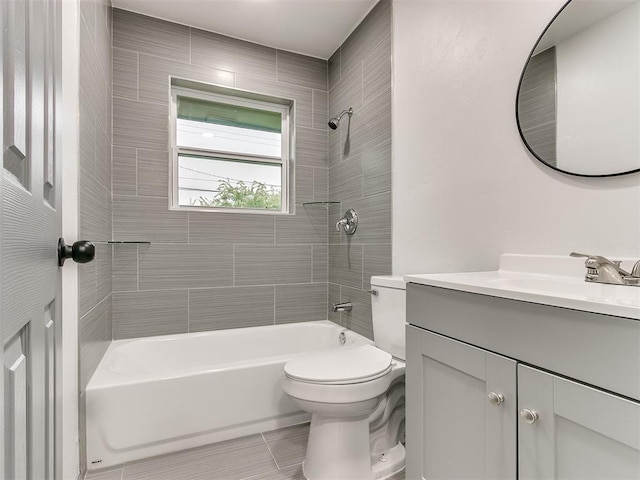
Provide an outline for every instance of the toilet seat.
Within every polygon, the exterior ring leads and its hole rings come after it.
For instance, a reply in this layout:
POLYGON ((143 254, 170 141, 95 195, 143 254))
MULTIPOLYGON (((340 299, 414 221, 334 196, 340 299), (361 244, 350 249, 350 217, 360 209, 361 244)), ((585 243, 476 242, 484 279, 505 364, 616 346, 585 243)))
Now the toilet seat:
POLYGON ((284 368, 286 376, 293 380, 307 383, 325 385, 346 385, 357 384, 372 381, 388 374, 391 370, 392 358, 390 354, 371 345, 364 345, 354 348, 336 349, 303 356, 289 361, 284 368))

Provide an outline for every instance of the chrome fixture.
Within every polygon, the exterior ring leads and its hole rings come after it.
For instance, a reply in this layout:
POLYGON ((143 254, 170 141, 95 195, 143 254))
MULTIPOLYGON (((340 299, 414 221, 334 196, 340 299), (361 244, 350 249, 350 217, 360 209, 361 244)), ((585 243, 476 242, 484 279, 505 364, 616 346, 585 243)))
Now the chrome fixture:
POLYGON ((368 291, 367 289, 367 293, 369 293, 374 296, 377 296, 379 294, 378 290, 373 289, 369 289, 368 291))
POLYGON ((584 254, 575 252, 571 252, 570 257, 586 257, 585 265, 587 272, 585 275, 585 281, 590 282, 619 285, 640 286, 640 261, 637 262, 630 273, 620 267, 621 261, 613 261, 601 256, 584 254))
POLYGON ((335 313, 340 312, 351 312, 353 307, 351 302, 345 302, 343 303, 334 303, 332 307, 332 311, 335 313))
POLYGON ((504 401, 504 395, 500 393, 490 392, 488 395, 488 399, 492 406, 500 406, 504 401))
POLYGON ((345 329, 346 330, 342 330, 339 335, 339 341, 340 345, 345 345, 346 343, 346 334, 347 330, 345 329))
POLYGON ((526 408, 521 410, 520 415, 523 420, 528 424, 533 424, 538 420, 539 416, 540 415, 536 412, 526 408))
POLYGON ((328 125, 331 129, 336 130, 339 125, 341 119, 344 115, 348 115, 350 119, 353 114, 353 108, 349 108, 349 109, 342 112, 336 117, 331 118, 328 123, 328 125))
POLYGON ((343 217, 336 223, 336 231, 340 232, 341 226, 347 235, 353 235, 357 229, 358 221, 358 217, 357 213, 354 209, 350 209, 345 212, 343 217))

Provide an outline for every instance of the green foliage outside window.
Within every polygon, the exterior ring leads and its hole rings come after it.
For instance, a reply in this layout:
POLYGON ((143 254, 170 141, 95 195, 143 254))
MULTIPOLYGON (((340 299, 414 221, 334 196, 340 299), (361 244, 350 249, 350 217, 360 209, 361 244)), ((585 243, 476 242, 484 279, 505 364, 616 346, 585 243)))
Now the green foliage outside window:
POLYGON ((201 197, 194 204, 205 207, 240 208, 258 209, 277 210, 281 210, 281 194, 280 189, 268 186, 264 183, 254 181, 249 184, 240 181, 233 185, 228 181, 221 181, 219 187, 219 191, 213 199, 208 199, 201 197))

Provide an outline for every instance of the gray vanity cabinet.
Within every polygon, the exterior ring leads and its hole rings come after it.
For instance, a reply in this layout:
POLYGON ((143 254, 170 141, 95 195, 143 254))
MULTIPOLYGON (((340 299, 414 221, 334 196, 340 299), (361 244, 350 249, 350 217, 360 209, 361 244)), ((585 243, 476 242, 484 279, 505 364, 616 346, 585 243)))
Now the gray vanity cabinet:
POLYGON ((629 480, 640 478, 640 404, 524 365, 518 365, 518 398, 520 411, 527 410, 536 414, 538 418, 519 416, 518 436, 519 440, 519 478, 523 480, 536 479, 582 480, 586 479, 629 480))
POLYGON ((407 479, 514 479, 516 475, 517 416, 516 393, 516 361, 417 328, 409 326, 407 330, 407 425, 407 479))
POLYGON ((409 284, 407 301, 407 426, 407 480, 459 479, 582 480, 640 480, 640 407, 638 367, 640 363, 640 321, 586 313, 432 287, 409 284))

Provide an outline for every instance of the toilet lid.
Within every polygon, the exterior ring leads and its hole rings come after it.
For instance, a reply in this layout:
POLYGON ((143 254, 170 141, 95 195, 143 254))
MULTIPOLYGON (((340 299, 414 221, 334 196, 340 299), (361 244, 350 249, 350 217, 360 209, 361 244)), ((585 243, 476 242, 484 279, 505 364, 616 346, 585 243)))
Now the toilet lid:
POLYGON ((392 357, 390 354, 371 345, 364 345, 354 348, 334 349, 301 356, 290 361, 285 366, 285 373, 291 378, 303 381, 317 383, 340 384, 358 383, 379 377, 387 373, 390 369, 392 357))

